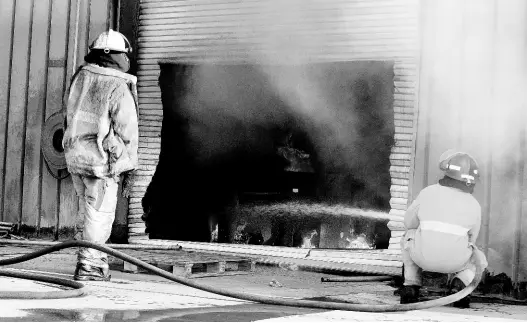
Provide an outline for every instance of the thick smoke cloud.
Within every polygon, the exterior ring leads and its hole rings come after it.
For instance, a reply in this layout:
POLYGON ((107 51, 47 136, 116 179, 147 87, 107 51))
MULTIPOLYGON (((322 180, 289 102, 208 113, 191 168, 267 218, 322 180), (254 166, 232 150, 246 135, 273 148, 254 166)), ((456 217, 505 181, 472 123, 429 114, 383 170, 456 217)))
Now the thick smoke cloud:
POLYGON ((189 119, 189 138, 198 153, 197 160, 206 163, 239 150, 251 151, 261 154, 269 153, 275 144, 272 138, 261 135, 263 131, 282 132, 292 125, 303 128, 307 134, 321 171, 349 173, 364 184, 368 195, 389 200, 389 163, 387 153, 393 143, 393 111, 391 107, 391 93, 385 93, 386 89, 392 89, 393 81, 381 76, 377 77, 374 72, 387 73, 384 69, 372 64, 361 68, 346 68, 346 63, 328 63, 320 60, 321 47, 327 46, 328 38, 317 30, 316 23, 320 21, 331 21, 330 16, 335 15, 334 11, 306 11, 304 7, 310 2, 290 1, 280 5, 281 11, 274 10, 279 3, 275 1, 263 1, 254 19, 240 22, 237 37, 247 56, 244 67, 231 67, 208 65, 196 66, 192 71, 182 109, 189 119), (258 46, 247 43, 246 39, 257 39, 258 46))

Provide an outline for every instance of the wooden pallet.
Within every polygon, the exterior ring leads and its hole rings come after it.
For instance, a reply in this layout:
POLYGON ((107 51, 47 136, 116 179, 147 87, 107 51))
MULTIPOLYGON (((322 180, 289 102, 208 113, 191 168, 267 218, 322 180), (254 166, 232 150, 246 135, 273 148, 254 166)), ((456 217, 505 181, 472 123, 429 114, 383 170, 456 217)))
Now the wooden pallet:
MULTIPOLYGON (((172 273, 177 276, 182 276, 188 278, 192 278, 247 274, 254 271, 255 267, 255 263, 252 259, 236 258, 227 258, 215 255, 211 255, 189 252, 179 251, 175 253, 173 252, 135 252, 133 256, 154 266, 161 269, 172 273)), ((122 271, 130 273, 149 273, 149 271, 119 259, 109 256, 110 269, 122 271)))
POLYGON ((11 233, 15 230, 15 224, 7 222, 0 222, 0 236, 5 236, 11 233))

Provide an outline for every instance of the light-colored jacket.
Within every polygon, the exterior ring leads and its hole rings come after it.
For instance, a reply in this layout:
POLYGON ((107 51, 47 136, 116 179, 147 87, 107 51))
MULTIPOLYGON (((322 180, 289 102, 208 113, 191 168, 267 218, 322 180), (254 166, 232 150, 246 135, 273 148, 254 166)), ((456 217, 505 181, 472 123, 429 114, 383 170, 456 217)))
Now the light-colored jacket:
POLYGON ((114 69, 101 67, 93 64, 89 64, 82 67, 73 79, 67 101, 66 118, 66 126, 63 141, 63 145, 68 170, 72 173, 86 176, 105 177, 114 177, 124 172, 136 169, 138 164, 138 117, 136 77, 114 69))
POLYGON ((457 271, 468 262, 472 254, 471 244, 475 244, 480 230, 481 220, 481 207, 478 201, 470 194, 457 189, 436 184, 427 187, 421 191, 416 199, 407 210, 404 221, 405 227, 409 231, 414 230, 415 234, 409 250, 413 261, 421 268, 426 271, 445 273, 452 273, 457 271))

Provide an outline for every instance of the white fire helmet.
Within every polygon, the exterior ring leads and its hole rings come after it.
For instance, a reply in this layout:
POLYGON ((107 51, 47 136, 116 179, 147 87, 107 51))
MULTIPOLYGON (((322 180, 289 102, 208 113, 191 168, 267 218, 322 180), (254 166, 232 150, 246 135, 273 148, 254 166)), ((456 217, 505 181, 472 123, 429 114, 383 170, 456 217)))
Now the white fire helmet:
POLYGON ((453 150, 448 150, 440 156, 439 165, 440 170, 442 170, 446 176, 466 183, 467 185, 474 184, 477 179, 479 179, 479 169, 478 165, 476 161, 473 157, 466 153, 453 150))
POLYGON ((131 46, 127 38, 122 34, 116 31, 110 29, 102 33, 94 40, 90 47, 90 50, 95 49, 102 49, 106 53, 113 51, 125 53, 129 53, 132 51, 131 46))

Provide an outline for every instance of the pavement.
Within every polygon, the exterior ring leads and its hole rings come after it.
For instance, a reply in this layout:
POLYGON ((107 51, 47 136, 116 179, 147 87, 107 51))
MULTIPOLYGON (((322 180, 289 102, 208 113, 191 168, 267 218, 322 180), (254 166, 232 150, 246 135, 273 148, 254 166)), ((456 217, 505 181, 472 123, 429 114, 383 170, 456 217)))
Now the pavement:
MULTIPOLYGON (((368 321, 421 321, 440 322, 444 321, 469 322, 527 322, 527 306, 473 303, 471 309, 457 309, 449 306, 425 310, 396 313, 377 313, 334 311, 265 305, 228 298, 177 284, 156 276, 145 274, 134 274, 112 271, 112 280, 108 282, 86 282, 89 294, 80 298, 52 300, 0 300, 0 321, 31 322, 88 321, 92 322, 115 321, 227 322, 257 322, 368 321)), ((386 283, 322 283, 320 278, 333 276, 328 274, 285 269, 267 266, 257 266, 255 272, 247 275, 241 275, 198 278, 200 282, 227 289, 261 295, 291 298, 323 298, 375 304, 397 303, 398 299, 393 294, 394 289, 386 283), (273 280, 280 284, 269 284, 273 280)), ((66 278, 71 278, 75 267, 75 250, 64 250, 23 263, 6 267, 21 271, 47 273, 66 278)), ((49 284, 5 277, 0 277, 0 291, 50 291, 59 288, 49 284)), ((29 252, 35 249, 0 245, 0 257, 5 258, 29 252)))

